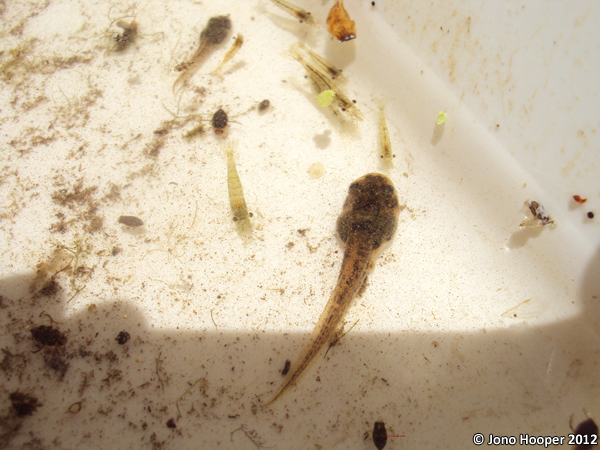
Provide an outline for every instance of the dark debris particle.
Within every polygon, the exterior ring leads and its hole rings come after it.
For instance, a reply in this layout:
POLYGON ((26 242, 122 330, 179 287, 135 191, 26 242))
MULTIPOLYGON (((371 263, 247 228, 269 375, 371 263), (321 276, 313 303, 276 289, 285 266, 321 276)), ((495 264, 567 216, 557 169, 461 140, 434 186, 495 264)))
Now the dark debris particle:
POLYGON ((115 256, 122 252, 122 249, 119 247, 113 247, 112 252, 111 251, 112 256, 115 256))
POLYGON ((290 369, 291 365, 291 361, 289 359, 285 361, 285 364, 283 369, 281 373, 282 373, 282 377, 283 376, 287 375, 290 369))
POLYGON ((23 417, 24 416, 30 416, 36 411, 38 407, 43 406, 38 400, 37 398, 31 395, 19 392, 14 392, 9 395, 11 405, 17 416, 23 417))
POLYGON ((61 352, 57 349, 55 349, 46 352, 43 357, 45 365, 50 369, 54 371, 58 376, 60 380, 63 380, 70 366, 70 364, 61 356, 61 352))
POLYGON ((589 219, 593 219, 594 217, 594 213, 590 211, 590 212, 587 213, 587 216, 589 219))
POLYGON ((125 331, 121 331, 116 338, 116 342, 117 341, 119 345, 124 345, 130 339, 130 335, 129 333, 125 331))
POLYGON ((175 419, 171 418, 166 422, 167 427, 173 429, 177 428, 176 427, 175 419))
POLYGON ((270 102, 268 99, 264 99, 266 100, 261 101, 258 107, 259 111, 263 112, 264 111, 270 106, 270 102))
POLYGON ((385 446, 387 442, 387 432, 385 428, 385 425, 383 421, 377 421, 374 425, 373 433, 372 435, 374 444, 378 450, 382 450, 385 446))
POLYGON ((31 333, 34 340, 38 343, 44 346, 62 346, 67 342, 67 338, 65 334, 58 329, 51 326, 41 325, 31 329, 31 333))
POLYGON ((144 224, 142 220, 134 216, 121 216, 118 218, 118 222, 129 227, 139 227, 143 225, 144 224))
POLYGON ((51 297, 55 295, 56 293, 60 291, 60 285, 54 279, 50 279, 39 292, 40 295, 46 297, 51 297))

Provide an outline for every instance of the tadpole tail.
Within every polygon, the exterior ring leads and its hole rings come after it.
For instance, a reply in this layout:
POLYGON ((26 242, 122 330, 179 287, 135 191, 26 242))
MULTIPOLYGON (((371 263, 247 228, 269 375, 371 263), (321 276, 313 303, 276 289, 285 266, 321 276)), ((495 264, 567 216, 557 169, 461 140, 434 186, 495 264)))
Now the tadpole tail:
POLYGON ((290 372, 287 379, 264 407, 271 405, 295 385, 308 367, 329 340, 343 319, 355 296, 361 288, 369 270, 372 265, 372 255, 373 243, 369 240, 358 238, 349 238, 342 263, 337 285, 321 315, 309 341, 305 346, 302 354, 297 363, 290 372))

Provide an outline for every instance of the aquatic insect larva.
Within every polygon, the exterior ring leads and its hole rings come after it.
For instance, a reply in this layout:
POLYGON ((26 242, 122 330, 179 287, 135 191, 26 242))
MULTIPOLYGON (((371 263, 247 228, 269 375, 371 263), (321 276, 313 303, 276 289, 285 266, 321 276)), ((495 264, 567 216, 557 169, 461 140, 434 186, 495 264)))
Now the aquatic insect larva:
POLYGON ((379 129, 380 133, 381 149, 381 156, 386 162, 391 163, 393 157, 390 138, 385 118, 384 108, 383 105, 379 105, 380 113, 380 122, 379 129))
POLYGON ((133 216, 121 216, 118 218, 118 222, 129 227, 139 227, 143 225, 144 225, 143 221, 137 217, 133 216))
POLYGON ((236 167, 233 152, 237 145, 237 141, 230 141, 223 144, 222 145, 226 151, 227 159, 227 179, 230 201, 230 205, 234 216, 233 220, 241 231, 248 231, 251 229, 249 219, 252 215, 252 213, 248 213, 247 205, 246 204, 240 179, 236 167))
POLYGON ((270 106, 270 102, 268 99, 264 99, 266 100, 261 101, 258 107, 258 109, 260 112, 264 112, 270 106))
POLYGON ((282 9, 300 20, 300 22, 305 22, 310 24, 314 24, 314 20, 310 12, 308 12, 284 0, 271 0, 273 3, 282 9))
POLYGON ((222 62, 215 71, 219 75, 221 69, 240 49, 244 43, 244 39, 242 35, 238 34, 234 40, 234 42, 226 54, 222 62))

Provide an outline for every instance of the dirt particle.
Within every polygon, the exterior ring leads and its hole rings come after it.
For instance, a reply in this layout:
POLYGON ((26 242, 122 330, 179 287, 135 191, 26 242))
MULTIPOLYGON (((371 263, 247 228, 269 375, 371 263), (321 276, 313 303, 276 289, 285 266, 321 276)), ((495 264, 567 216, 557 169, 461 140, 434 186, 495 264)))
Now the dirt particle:
POLYGON ((120 331, 122 332, 119 332, 116 338, 116 342, 117 341, 119 345, 124 345, 130 339, 130 335, 129 333, 125 331, 120 331))
POLYGON ((285 363, 284 367, 281 373, 283 377, 284 376, 287 375, 290 369, 291 365, 291 362, 288 358, 285 362, 285 363))
POLYGON ((51 326, 44 325, 40 325, 30 330, 32 335, 32 337, 35 341, 43 346, 63 346, 67 341, 67 336, 58 329, 51 326))
POLYGON ((57 349, 53 349, 48 351, 44 355, 44 362, 47 367, 57 373, 59 377, 59 380, 62 380, 65 376, 70 364, 62 357, 61 352, 57 349))
POLYGON ((55 279, 52 279, 47 282, 39 292, 39 295, 46 297, 50 297, 54 296, 57 292, 59 292, 61 288, 59 284, 57 283, 55 279))
POLYGON ((0 364, 0 370, 5 373, 6 380, 10 380, 13 374, 17 374, 20 380, 25 371, 27 365, 28 359, 24 353, 14 354, 7 348, 1 350, 4 356, 0 364))
POLYGON ((167 427, 173 429, 177 428, 176 427, 175 419, 171 418, 166 422, 167 427))
POLYGON ((123 376, 122 371, 117 369, 110 369, 109 371, 108 369, 107 377, 101 380, 104 383, 108 386, 110 386, 115 382, 122 380, 123 376))
POLYGON ((594 213, 590 211, 590 212, 587 213, 587 216, 589 219, 593 219, 594 217, 594 213))
POLYGON ((43 406, 36 397, 25 393, 17 392, 12 392, 9 396, 11 403, 12 409, 15 411, 16 415, 21 417, 26 416, 30 416, 36 411, 38 407, 43 406))

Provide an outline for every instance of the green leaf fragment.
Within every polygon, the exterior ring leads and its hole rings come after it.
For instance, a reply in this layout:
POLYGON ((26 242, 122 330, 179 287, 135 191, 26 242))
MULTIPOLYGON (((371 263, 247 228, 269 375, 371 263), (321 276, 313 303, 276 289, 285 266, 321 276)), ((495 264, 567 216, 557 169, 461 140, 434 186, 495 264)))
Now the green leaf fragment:
POLYGON ((335 95, 335 91, 331 90, 326 90, 322 92, 317 96, 317 102, 320 106, 325 107, 330 106, 332 102, 335 95))
POLYGON ((447 113, 444 111, 439 111, 437 121, 436 119, 436 124, 439 125, 441 125, 445 123, 447 119, 447 113))

